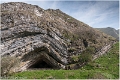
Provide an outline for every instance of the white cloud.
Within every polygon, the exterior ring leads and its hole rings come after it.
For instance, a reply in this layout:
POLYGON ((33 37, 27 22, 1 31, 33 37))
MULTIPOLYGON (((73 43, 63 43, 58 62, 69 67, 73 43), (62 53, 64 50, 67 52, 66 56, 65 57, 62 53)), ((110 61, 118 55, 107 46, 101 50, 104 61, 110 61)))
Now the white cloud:
POLYGON ((117 22, 119 21, 117 19, 115 20, 115 16, 116 14, 119 18, 118 14, 120 13, 118 11, 119 9, 115 7, 116 3, 114 2, 110 2, 111 1, 107 2, 98 2, 92 3, 90 2, 86 4, 80 5, 80 6, 79 10, 73 13, 71 13, 71 15, 79 20, 84 22, 88 24, 93 27, 99 27, 97 26, 102 27, 106 27, 104 26, 109 27, 105 25, 108 23, 109 25, 109 20, 110 22, 113 18, 114 19, 113 23, 110 23, 112 24, 108 26, 118 28, 118 25, 114 25, 119 23, 117 22), (103 23, 105 24, 100 24, 103 23), (115 21, 116 21, 117 21, 116 23, 115 21))

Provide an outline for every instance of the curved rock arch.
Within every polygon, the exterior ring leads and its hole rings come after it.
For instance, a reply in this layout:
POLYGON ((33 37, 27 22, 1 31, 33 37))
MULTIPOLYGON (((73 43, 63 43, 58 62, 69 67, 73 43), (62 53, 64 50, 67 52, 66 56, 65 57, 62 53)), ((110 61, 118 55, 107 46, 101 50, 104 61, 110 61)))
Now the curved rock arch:
POLYGON ((59 54, 53 53, 55 51, 51 51, 51 48, 49 48, 44 45, 45 46, 42 46, 38 48, 34 49, 34 51, 32 51, 26 54, 21 58, 22 62, 22 63, 26 64, 22 66, 24 67, 19 68, 24 70, 25 69, 29 69, 42 68, 40 69, 44 68, 57 69, 63 68, 64 69, 65 69, 65 65, 63 64, 66 64, 62 61, 60 60, 62 60, 61 57, 62 58, 59 54), (56 58, 54 58, 54 55, 56 55, 56 58), (58 56, 59 58, 57 58, 58 56))

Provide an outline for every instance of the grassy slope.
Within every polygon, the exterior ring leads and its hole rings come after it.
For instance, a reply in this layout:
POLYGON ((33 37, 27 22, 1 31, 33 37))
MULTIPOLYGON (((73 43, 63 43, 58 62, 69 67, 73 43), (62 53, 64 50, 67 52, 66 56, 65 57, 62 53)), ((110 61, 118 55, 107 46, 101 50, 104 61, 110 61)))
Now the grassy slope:
POLYGON ((113 79, 118 79, 119 77, 119 43, 115 44, 111 50, 106 54, 105 54, 99 58, 92 62, 90 62, 85 66, 80 69, 74 70, 39 70, 27 71, 13 74, 11 77, 14 78, 14 77, 19 78, 24 78, 33 79, 44 78, 42 79, 49 78, 62 79, 66 78, 73 79, 82 79, 95 78, 99 79, 102 78, 106 79, 104 78, 110 79, 108 78, 113 79))

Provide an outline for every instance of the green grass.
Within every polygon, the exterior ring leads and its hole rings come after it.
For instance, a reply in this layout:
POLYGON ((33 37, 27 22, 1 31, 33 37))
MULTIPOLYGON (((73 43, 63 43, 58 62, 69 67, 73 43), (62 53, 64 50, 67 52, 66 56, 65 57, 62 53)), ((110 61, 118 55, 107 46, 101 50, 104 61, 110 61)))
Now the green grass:
POLYGON ((35 79, 51 79, 49 78, 56 79, 66 79, 64 78, 68 79, 66 78, 72 79, 76 79, 81 78, 82 79, 87 78, 91 78, 89 77, 94 75, 92 74, 91 73, 88 69, 88 71, 82 70, 78 69, 80 70, 38 70, 34 71, 36 70, 32 71, 28 71, 17 73, 13 75, 12 74, 12 78, 16 77, 19 78, 24 77, 22 78, 35 79))
POLYGON ((13 75, 9 77, 14 78, 15 77, 20 78, 36 79, 118 79, 119 77, 119 43, 116 43, 112 48, 107 54, 105 54, 99 58, 93 61, 88 63, 88 64, 81 68, 76 70, 60 70, 62 69, 58 70, 38 70, 26 71, 13 74, 11 74, 13 75))
POLYGON ((117 78, 118 80, 119 76, 119 43, 116 43, 110 51, 106 54, 105 54, 99 58, 92 62, 89 62, 85 67, 84 65, 84 69, 88 70, 92 69, 99 72, 104 76, 107 78, 112 78, 113 79, 117 78))

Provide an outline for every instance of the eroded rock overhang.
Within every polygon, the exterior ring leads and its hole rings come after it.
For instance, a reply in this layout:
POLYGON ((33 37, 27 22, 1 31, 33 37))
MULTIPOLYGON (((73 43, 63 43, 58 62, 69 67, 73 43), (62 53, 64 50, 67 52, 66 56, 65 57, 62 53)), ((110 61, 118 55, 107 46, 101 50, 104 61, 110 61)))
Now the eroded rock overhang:
POLYGON ((29 69, 33 69, 38 68, 38 69, 42 68, 53 69, 61 69, 59 68, 65 69, 65 65, 67 65, 67 58, 65 57, 61 57, 56 51, 51 48, 44 45, 45 46, 42 46, 38 48, 34 49, 34 51, 29 52, 29 53, 24 55, 21 60, 22 60, 23 63, 25 63, 25 66, 21 67, 22 70, 29 69))

